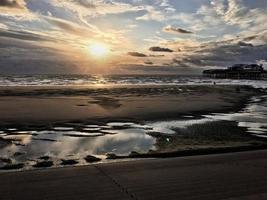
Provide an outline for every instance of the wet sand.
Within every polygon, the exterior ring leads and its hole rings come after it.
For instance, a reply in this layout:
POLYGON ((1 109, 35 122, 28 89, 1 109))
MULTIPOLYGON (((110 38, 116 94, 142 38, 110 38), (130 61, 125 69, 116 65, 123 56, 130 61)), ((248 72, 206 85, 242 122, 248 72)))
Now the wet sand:
MULTIPOLYGON (((246 86, 228 86, 224 85, 216 86, 147 86, 112 86, 52 87, 0 87, 0 170, 23 170, 37 168, 57 167, 69 165, 86 165, 95 162, 114 162, 114 159, 173 157, 214 153, 221 153, 237 151, 244 151, 267 148, 267 140, 248 133, 248 128, 239 126, 238 122, 234 120, 214 120, 203 115, 214 113, 234 113, 238 112, 251 102, 251 97, 260 96, 264 94, 261 90, 246 86)), ((256 131, 264 129, 261 124, 256 131)))
POLYGON ((0 122, 0 126, 11 125, 18 126, 22 124, 40 124, 45 125, 53 123, 60 123, 78 121, 91 121, 98 122, 105 121, 143 121, 141 120, 152 121, 158 119, 163 120, 173 118, 178 118, 182 115, 192 115, 202 113, 229 111, 235 111, 243 107, 249 98, 257 93, 254 89, 244 86, 151 86, 147 86, 97 87, 54 87, 34 87, 0 87, 0 111, 1 109, 0 122))

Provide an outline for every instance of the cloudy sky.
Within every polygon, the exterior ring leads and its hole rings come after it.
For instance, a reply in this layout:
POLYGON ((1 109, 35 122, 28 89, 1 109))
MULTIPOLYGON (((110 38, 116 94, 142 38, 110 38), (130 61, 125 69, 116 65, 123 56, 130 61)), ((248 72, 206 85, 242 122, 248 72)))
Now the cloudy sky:
POLYGON ((203 69, 224 67, 236 63, 260 63, 267 67, 267 0, 0 0, 0 73, 44 73, 48 74, 57 73, 82 73, 97 74, 101 73, 116 74, 183 74, 200 73, 203 69))

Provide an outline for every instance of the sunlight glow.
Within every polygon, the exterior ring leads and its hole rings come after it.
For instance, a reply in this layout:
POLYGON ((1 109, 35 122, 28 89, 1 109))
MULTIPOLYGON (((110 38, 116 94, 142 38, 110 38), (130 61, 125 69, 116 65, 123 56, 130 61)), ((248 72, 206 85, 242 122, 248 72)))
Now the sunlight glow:
POLYGON ((108 46, 102 43, 97 43, 99 42, 91 44, 89 46, 89 52, 92 56, 96 58, 100 58, 106 56, 108 54, 109 50, 108 46))

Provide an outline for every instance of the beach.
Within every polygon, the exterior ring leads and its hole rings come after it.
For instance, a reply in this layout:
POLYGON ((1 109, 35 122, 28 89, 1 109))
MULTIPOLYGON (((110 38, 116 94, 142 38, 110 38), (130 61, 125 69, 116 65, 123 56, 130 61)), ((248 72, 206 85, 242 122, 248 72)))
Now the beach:
POLYGON ((248 86, 231 85, 104 85, 97 85, 93 86, 0 86, 0 108, 1 112, 0 121, 1 128, 0 139, 0 167, 2 172, 9 170, 23 170, 39 168, 86 165, 99 162, 112 162, 119 159, 126 159, 168 157, 249 150, 266 148, 266 142, 264 138, 248 132, 249 130, 257 133, 258 129, 264 130, 264 119, 258 121, 258 116, 254 119, 259 125, 253 129, 250 124, 241 125, 249 113, 243 112, 247 107, 253 104, 253 98, 264 98, 265 91, 248 86))
POLYGON ((0 200, 89 200, 127 199, 136 200, 228 200, 267 199, 267 43, 267 0, 134 0, 0 0, 0 200))
POLYGON ((231 111, 239 110, 248 100, 252 96, 258 92, 253 89, 245 86, 148 86, 113 86, 108 87, 94 86, 90 87, 82 86, 64 87, 54 86, 50 87, 40 86, 21 86, 19 87, 0 87, 0 93, 1 99, 0 104, 1 114, 0 118, 1 124, 13 124, 15 125, 28 123, 31 124, 41 123, 47 124, 63 122, 69 122, 77 120, 86 121, 112 121, 121 120, 125 121, 130 120, 136 121, 162 119, 178 118, 183 115, 188 115, 200 113, 220 112, 228 110, 231 111))

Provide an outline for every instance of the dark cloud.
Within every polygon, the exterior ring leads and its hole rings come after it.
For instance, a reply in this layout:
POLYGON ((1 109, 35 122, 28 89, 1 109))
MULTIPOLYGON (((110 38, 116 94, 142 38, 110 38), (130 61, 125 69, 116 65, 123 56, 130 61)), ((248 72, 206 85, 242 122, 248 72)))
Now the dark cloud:
POLYGON ((174 58, 175 59, 171 59, 173 60, 169 63, 164 63, 167 65, 175 65, 181 67, 191 67, 189 65, 185 64, 185 60, 182 61, 174 58))
POLYGON ((121 66, 122 69, 127 70, 130 72, 128 73, 141 74, 175 74, 200 74, 202 70, 201 69, 193 68, 183 68, 172 65, 149 65, 151 66, 145 65, 139 65, 131 64, 129 65, 125 65, 121 66))
POLYGON ((7 30, 0 30, 0 37, 12 38, 21 40, 38 41, 49 41, 53 39, 46 37, 45 37, 37 34, 24 31, 7 30))
POLYGON ((170 64, 173 64, 179 66, 188 66, 192 67, 193 66, 201 68, 208 67, 219 67, 217 68, 223 67, 230 66, 234 64, 243 63, 256 63, 261 60, 267 60, 267 45, 263 45, 255 46, 252 48, 245 48, 237 43, 238 44, 216 45, 213 46, 213 44, 195 52, 183 58, 177 58, 172 60, 170 64))
MULTIPOLYGON (((6 50, 5 49, 15 48, 20 49, 24 49, 24 51, 30 49, 34 50, 37 49, 37 50, 41 48, 40 47, 35 45, 31 42, 29 42, 26 40, 19 40, 7 37, 0 37, 0 54, 0 58, 4 51, 6 50)), ((12 55, 13 54, 9 55, 12 56, 12 55)))
POLYGON ((177 28, 170 26, 166 26, 168 27, 164 27, 163 30, 165 32, 169 33, 173 33, 178 34, 176 33, 181 34, 192 34, 193 32, 183 29, 179 28, 177 28))
POLYGON ((79 68, 73 63, 56 60, 39 59, 33 60, 29 60, 25 58, 26 59, 22 59, 16 60, 12 59, 11 61, 6 61, 0 62, 0 73, 3 74, 55 74, 66 74, 66 73, 70 74, 74 74, 78 72, 79 68))
MULTIPOLYGON (((234 64, 243 63, 266 63, 267 59, 267 42, 266 31, 255 35, 244 37, 237 37, 230 39, 213 42, 208 42, 204 43, 196 44, 193 49, 188 50, 184 53, 177 55, 169 61, 165 61, 164 66, 172 66, 180 68, 193 68, 197 69, 214 68, 224 68, 230 66, 234 64)), ((181 44, 179 43, 177 44, 175 42, 167 44, 169 45, 177 46, 181 44)))
POLYGON ((144 64, 151 65, 153 65, 153 62, 149 61, 145 61, 144 64))
POLYGON ((244 47, 253 47, 253 44, 244 42, 243 41, 239 41, 238 44, 239 46, 244 47))
POLYGON ((17 8, 22 8, 22 6, 15 0, 0 0, 0 6, 4 7, 17 8))
POLYGON ((127 54, 134 57, 153 57, 151 58, 155 57, 156 58, 163 57, 166 55, 157 55, 151 54, 147 55, 139 52, 128 52, 127 54))
POLYGON ((66 53, 59 49, 55 47, 51 47, 43 46, 41 41, 38 39, 29 37, 20 39, 20 36, 13 37, 13 34, 12 37, 0 37, 0 73, 5 74, 40 74, 71 73, 78 72, 78 63, 73 60, 70 53, 66 53))
POLYGON ((144 53, 134 52, 128 52, 128 55, 136 57, 147 57, 147 55, 143 54, 144 53))
POLYGON ((87 8, 96 8, 96 5, 94 4, 90 1, 90 2, 87 0, 72 0, 72 2, 87 8))
POLYGON ((152 54, 148 55, 148 57, 164 57, 166 55, 157 55, 152 54))
POLYGON ((150 51, 159 52, 172 52, 174 51, 168 48, 164 48, 156 46, 154 47, 150 47, 149 49, 150 51))

